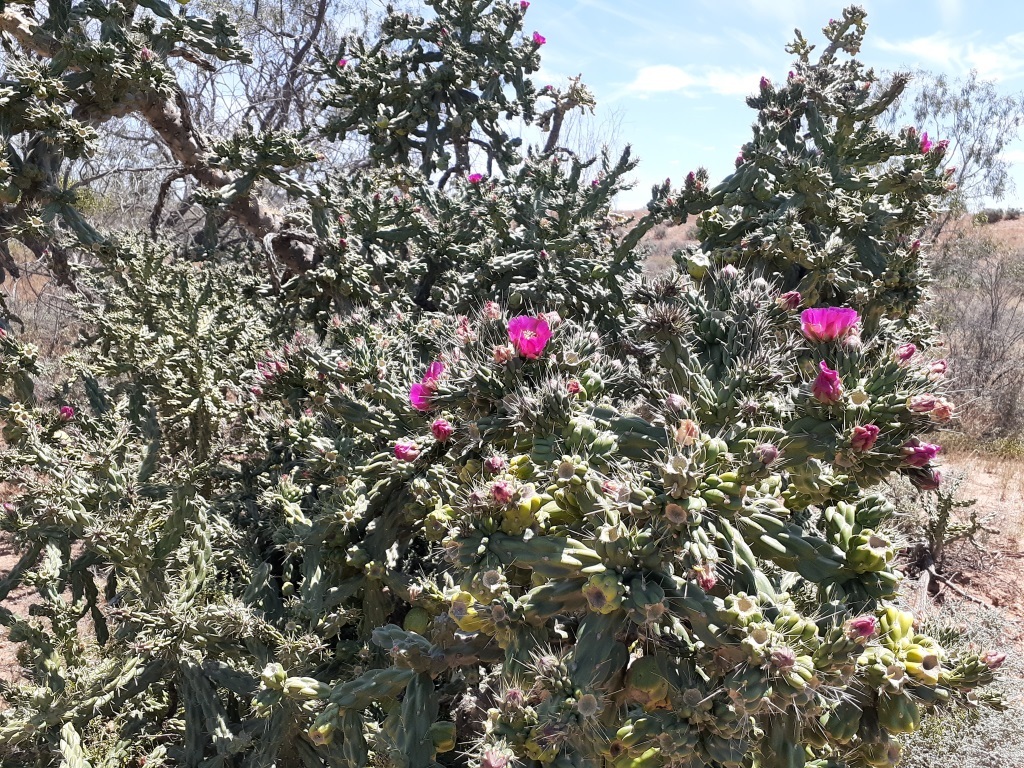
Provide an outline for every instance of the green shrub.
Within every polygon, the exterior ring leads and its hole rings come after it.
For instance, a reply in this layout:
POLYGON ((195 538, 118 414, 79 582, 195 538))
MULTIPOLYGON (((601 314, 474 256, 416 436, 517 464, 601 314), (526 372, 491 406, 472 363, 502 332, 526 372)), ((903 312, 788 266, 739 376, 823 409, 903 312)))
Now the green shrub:
MULTIPOLYGON (((654 190, 648 215, 624 231, 614 226, 609 204, 632 160, 604 161, 597 183, 583 182, 588 165, 552 146, 521 157, 497 114, 533 116, 538 96, 528 79, 543 38, 520 38, 524 4, 434 2, 431 19, 389 13, 381 42, 350 41, 341 52, 359 63, 326 61, 328 130, 365 137, 373 166, 308 188, 281 172, 305 161, 295 137, 245 135, 215 144, 217 167, 249 171, 202 198, 244 219, 259 207, 247 191, 261 178, 304 200, 290 215, 296 229, 241 248, 212 236, 193 248, 101 235, 61 208, 95 262, 80 274, 84 323, 79 377, 52 403, 36 399, 34 352, 9 333, 0 338, 4 473, 21 491, 6 504, 3 525, 25 553, 0 590, 30 584, 40 595, 30 617, 0 609, 25 677, 3 688, 0 741, 7 765, 428 766, 885 766, 899 759, 899 741, 934 706, 971 704, 994 675, 997 657, 948 650, 889 602, 898 592, 890 504, 877 485, 895 471, 927 489, 939 482, 924 435, 953 412, 927 354, 931 332, 917 312, 925 276, 917 234, 944 190, 943 149, 910 129, 884 135, 873 123, 906 81, 872 97, 872 74, 853 59, 865 30, 863 10, 851 8, 824 29, 828 43, 818 60, 798 34, 792 76, 778 87, 764 79, 750 100, 758 121, 734 173, 712 188, 703 170, 654 190), (696 214, 700 246, 677 254, 678 270, 655 281, 643 278, 641 237, 660 222, 696 214), (493 175, 463 175, 473 125, 485 134, 493 175), (276 254, 290 272, 264 271, 276 254)), ((230 32, 181 17, 175 39, 198 35, 210 53, 235 55, 230 32)), ((24 89, 0 110, 16 131, 36 131, 24 89)), ((109 35, 113 48, 138 44, 126 35, 109 35)))

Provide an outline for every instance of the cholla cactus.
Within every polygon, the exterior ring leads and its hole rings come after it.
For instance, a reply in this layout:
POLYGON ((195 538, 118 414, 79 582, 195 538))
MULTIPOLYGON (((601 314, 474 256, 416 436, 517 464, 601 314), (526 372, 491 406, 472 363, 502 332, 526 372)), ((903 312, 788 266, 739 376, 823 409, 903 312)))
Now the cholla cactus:
MULTIPOLYGON (((9 762, 31 763, 321 766, 710 766, 893 766, 923 710, 977 699, 1002 659, 996 654, 954 656, 889 603, 899 586, 897 533, 879 481, 899 471, 923 488, 939 482, 927 433, 952 415, 908 281, 920 277, 918 248, 906 242, 927 217, 942 181, 937 158, 906 139, 881 138, 870 122, 889 98, 872 99, 860 66, 836 58, 859 47, 864 14, 852 8, 825 30, 831 44, 813 65, 801 37, 795 47, 799 72, 784 89, 761 84, 759 130, 739 175, 710 190, 704 173, 693 173, 678 192, 657 188, 648 219, 622 234, 609 230, 608 202, 627 161, 587 189, 579 162, 561 169, 545 151, 499 181, 468 178, 440 193, 412 175, 375 170, 323 189, 309 209, 313 228, 333 244, 318 268, 261 289, 239 267, 225 276, 200 271, 151 244, 105 242, 93 281, 104 300, 85 314, 96 339, 62 410, 34 398, 32 351, 5 334, 0 383, 20 393, 1 402, 7 443, 1 464, 24 490, 6 504, 3 522, 25 549, 0 591, 34 585, 42 604, 29 618, 0 610, 25 666, 25 682, 5 686, 0 741, 9 762), (682 270, 654 281, 640 275, 639 237, 654 220, 700 211, 704 242, 679 258, 682 270), (825 176, 856 165, 858 179, 825 176), (78 630, 88 614, 96 637, 78 630)), ((357 89, 350 124, 366 121, 363 76, 341 71, 337 87, 357 89)), ((486 29, 520 20, 526 4, 500 2, 486 29)), ((535 52, 526 41, 495 54, 524 69, 535 52)), ((489 4, 435 4, 479 17, 489 4)), ((380 130, 406 130, 405 116, 392 115, 380 130)), ((380 68, 390 51, 361 49, 380 68)))

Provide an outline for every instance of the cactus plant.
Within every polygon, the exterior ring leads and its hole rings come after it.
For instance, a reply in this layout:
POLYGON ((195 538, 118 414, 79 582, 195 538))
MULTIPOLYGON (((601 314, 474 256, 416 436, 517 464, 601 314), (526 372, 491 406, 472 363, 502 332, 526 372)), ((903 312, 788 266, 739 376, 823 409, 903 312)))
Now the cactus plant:
MULTIPOLYGON (((352 109, 333 129, 379 131, 378 167, 324 185, 294 212, 320 242, 318 263, 277 284, 254 270, 263 260, 222 245, 197 268, 190 253, 125 237, 93 237, 81 376, 48 404, 35 395, 35 354, 9 333, 0 338, 5 450, 0 465, 22 490, 6 504, 3 523, 25 552, 0 591, 31 584, 41 600, 31 617, 0 610, 12 642, 20 643, 24 680, 1 687, 0 752, 7 764, 281 766, 542 766, 813 768, 895 765, 904 735, 932 708, 984 699, 1000 657, 950 653, 891 603, 900 585, 892 508, 878 484, 896 471, 925 486, 938 481, 926 433, 952 415, 918 310, 923 256, 913 239, 945 184, 937 148, 880 133, 873 121, 895 94, 871 95, 871 75, 853 60, 864 30, 864 12, 853 7, 824 29, 829 42, 818 61, 798 36, 794 75, 780 88, 761 82, 756 131, 734 175, 713 189, 702 171, 654 191, 648 218, 615 232, 609 200, 630 162, 610 163, 598 184, 583 183, 584 164, 547 147, 517 163, 503 137, 493 148, 505 178, 472 177, 439 189, 425 179, 442 155, 425 153, 414 171, 403 141, 440 114, 398 115, 367 123, 369 78, 395 52, 383 45, 354 48, 369 65, 360 73, 334 62, 328 106, 352 109), (657 220, 699 214, 701 247, 680 253, 675 274, 644 277, 639 239, 657 220)), ((459 9, 488 36, 507 35, 489 54, 518 72, 533 60, 537 38, 512 45, 528 3, 436 2, 439 19, 459 9)), ((441 47, 438 24, 395 14, 384 27, 441 47)), ((494 120, 482 99, 447 118, 494 120)), ((458 34, 456 63, 476 39, 469 28, 458 34)), ((431 81, 402 84, 416 94, 441 87, 431 81)), ((479 85, 482 58, 465 71, 479 85)))

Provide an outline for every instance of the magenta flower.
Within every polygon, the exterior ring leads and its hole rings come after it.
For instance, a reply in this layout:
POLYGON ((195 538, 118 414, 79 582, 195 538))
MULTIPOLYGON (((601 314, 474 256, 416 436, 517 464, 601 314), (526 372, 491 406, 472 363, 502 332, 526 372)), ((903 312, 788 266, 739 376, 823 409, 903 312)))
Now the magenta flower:
POLYGON ((932 148, 933 144, 929 138, 927 132, 921 133, 920 148, 921 153, 925 154, 929 152, 932 148))
POLYGON ((793 310, 800 306, 803 297, 799 291, 790 291, 780 295, 776 301, 779 307, 785 310, 793 310))
POLYGON ((482 174, 478 173, 474 173, 467 176, 467 181, 471 184, 475 185, 480 183, 484 178, 482 174))
POLYGON ((583 389, 582 385, 579 380, 575 379, 567 381, 566 388, 568 393, 574 395, 580 394, 583 389))
POLYGON ((933 491, 938 489, 942 480, 942 476, 940 471, 936 469, 920 468, 914 467, 906 471, 908 478, 913 485, 920 490, 925 491, 933 491))
POLYGON ((407 438, 403 438, 396 441, 394 448, 394 454, 396 458, 402 461, 411 462, 415 460, 420 454, 420 449, 416 442, 407 438))
POLYGON ((539 357, 551 337, 551 330, 546 320, 542 317, 524 316, 513 317, 508 324, 508 333, 510 340, 520 355, 528 359, 535 359, 539 357))
POLYGON ((451 438, 455 430, 454 426, 447 420, 442 418, 438 418, 431 424, 431 431, 435 439, 439 442, 445 442, 451 438))
POLYGON ((801 331, 808 340, 816 342, 829 342, 840 338, 847 334, 856 324, 859 320, 859 315, 854 309, 838 307, 825 307, 827 308, 807 309, 801 313, 801 331))
POLYGON ((936 457, 941 450, 941 446, 936 444, 924 443, 917 438, 913 438, 904 445, 902 450, 905 464, 914 467, 924 467, 936 457))
POLYGON ((506 462, 505 458, 499 455, 491 455, 486 458, 484 462, 484 469, 490 474, 496 474, 504 470, 506 466, 506 462))
POLYGON ((345 58, 341 58, 337 61, 337 65, 339 68, 343 68, 347 66, 348 62, 349 61, 345 58))
POLYGON ((60 420, 66 422, 72 421, 75 417, 75 411, 73 407, 69 406, 61 406, 59 410, 60 420))
POLYGON ((520 9, 524 12, 529 8, 530 4, 531 3, 526 0, 522 0, 519 4, 520 9))
POLYGON ((436 390, 436 382, 444 372, 445 368, 444 364, 438 360, 431 363, 420 382, 410 387, 409 400, 413 407, 421 411, 428 411, 431 406, 430 401, 431 397, 436 390))
POLYGON ((766 76, 761 76, 759 83, 759 88, 762 92, 771 88, 771 82, 766 76))
POLYGON ((532 37, 532 39, 535 45, 540 46, 544 45, 546 42, 546 38, 538 32, 534 31, 532 37))
POLYGON ((815 398, 824 404, 833 404, 841 399, 843 392, 842 384, 838 372, 829 368, 823 360, 820 364, 820 372, 812 385, 812 393, 815 398))
POLYGON ((874 446, 876 442, 880 431, 878 426, 870 423, 865 425, 858 425, 853 428, 851 440, 851 448, 855 451, 861 452, 871 450, 874 446))

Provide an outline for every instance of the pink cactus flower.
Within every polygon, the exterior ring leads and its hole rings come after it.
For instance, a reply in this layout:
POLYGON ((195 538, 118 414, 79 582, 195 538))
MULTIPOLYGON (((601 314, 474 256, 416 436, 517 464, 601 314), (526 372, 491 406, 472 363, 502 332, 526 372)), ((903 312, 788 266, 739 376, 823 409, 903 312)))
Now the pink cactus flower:
POLYGON ((551 336, 551 330, 546 320, 542 317, 518 316, 509 320, 508 333, 510 340, 520 355, 528 359, 535 359, 540 356, 551 336))
POLYGON ((920 144, 920 150, 923 155, 931 151, 933 144, 929 138, 927 132, 923 132, 921 135, 920 144))
POLYGON ((908 402, 908 409, 915 413, 928 413, 932 411, 938 400, 934 394, 922 394, 911 397, 908 402))
POLYGON ((415 441, 406 438, 402 438, 395 442, 394 453, 395 457, 401 461, 410 462, 414 461, 420 455, 420 449, 415 441))
POLYGON ((547 42, 545 37, 538 32, 534 31, 532 37, 534 44, 538 46, 543 46, 547 42))
POLYGON ((529 8, 530 4, 531 3, 526 0, 522 0, 519 4, 520 10, 524 12, 529 8))
POLYGON ((472 173, 467 176, 467 181, 471 184, 476 185, 482 182, 483 178, 484 178, 483 174, 477 173, 472 173))
POLYGON ((869 615, 865 615, 848 620, 844 626, 846 636, 859 644, 864 644, 876 636, 878 628, 878 623, 876 617, 869 615))
POLYGON ((70 406, 61 406, 59 410, 59 416, 61 421, 68 422, 74 420, 76 414, 74 408, 70 406))
POLYGON ((429 411, 431 406, 430 400, 437 387, 436 381, 443 375, 445 368, 444 364, 438 360, 431 363, 420 382, 410 387, 409 400, 413 407, 420 411, 429 411))
POLYGON ((955 406, 951 401, 944 397, 936 398, 936 402, 929 415, 934 420, 938 422, 946 422, 952 419, 955 414, 955 406))
POLYGON ((349 61, 345 58, 341 58, 337 61, 337 65, 339 68, 343 68, 347 66, 348 62, 349 61))
POLYGON ((913 467, 906 471, 908 478, 913 485, 920 490, 925 491, 933 491, 938 489, 942 481, 942 475, 940 471, 936 469, 922 468, 913 467))
POLYGON ((801 331, 808 340, 816 342, 828 342, 841 338, 851 331, 859 320, 859 315, 854 309, 838 307, 821 308, 804 310, 800 315, 801 323, 801 331))
POLYGON ((140 59, 144 62, 151 62, 154 58, 154 54, 152 50, 145 46, 143 46, 140 51, 140 59))
POLYGON ((921 242, 918 238, 911 243, 911 251, 916 253, 920 250, 921 246, 921 242))
POLYGON ((928 367, 928 378, 932 380, 939 380, 945 377, 948 369, 948 362, 944 359, 931 362, 928 367))
POLYGON ((454 433, 455 429, 453 425, 447 420, 443 418, 438 418, 431 424, 431 431, 435 439, 439 442, 443 443, 448 441, 454 433))
POLYGON ((903 446, 902 451, 904 458, 904 463, 912 467, 924 467, 930 462, 935 459, 941 450, 941 446, 920 441, 918 438, 912 438, 903 446))
POLYGON ((982 662, 991 670, 996 670, 1006 661, 1006 653, 991 650, 987 650, 980 657, 982 662))
POLYGON ((862 452, 871 450, 874 446, 880 433, 879 426, 872 424, 854 426, 851 439, 851 448, 855 451, 862 452))
POLYGON ((802 294, 798 291, 788 291, 788 292, 781 294, 776 300, 777 305, 784 310, 791 311, 799 307, 802 301, 802 294))
POLYGON ((488 301, 484 303, 482 314, 484 318, 490 320, 500 319, 501 315, 501 308, 495 301, 488 301))
POLYGON ((771 82, 766 76, 761 76, 759 83, 759 87, 762 92, 771 88, 771 82))
POLYGON ((895 352, 894 355, 895 360, 901 364, 907 363, 917 353, 917 347, 912 343, 906 343, 898 347, 895 352))
POLYGON ((512 501, 514 494, 514 489, 511 483, 507 481, 496 481, 491 485, 490 494, 491 498, 497 503, 503 505, 507 504, 512 501))
POLYGON ((738 275, 738 270, 733 264, 727 264, 721 269, 720 274, 723 279, 731 280, 735 279, 738 275))
POLYGON ((583 389, 582 385, 579 380, 573 379, 568 381, 566 385, 567 390, 568 394, 577 395, 581 393, 583 389))
POLYGON ((842 398, 843 389, 840 377, 837 371, 829 368, 826 362, 822 361, 820 365, 820 372, 812 385, 812 395, 820 402, 824 404, 832 404, 837 402, 842 398))

